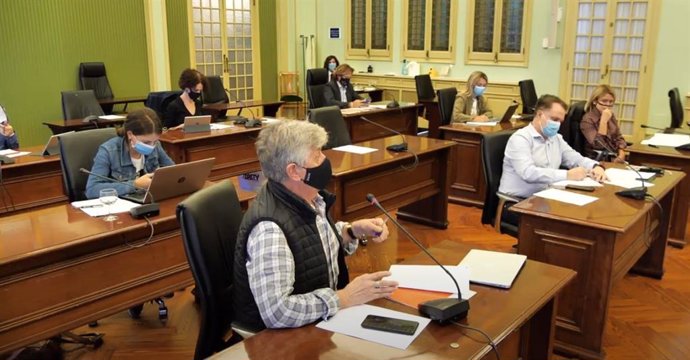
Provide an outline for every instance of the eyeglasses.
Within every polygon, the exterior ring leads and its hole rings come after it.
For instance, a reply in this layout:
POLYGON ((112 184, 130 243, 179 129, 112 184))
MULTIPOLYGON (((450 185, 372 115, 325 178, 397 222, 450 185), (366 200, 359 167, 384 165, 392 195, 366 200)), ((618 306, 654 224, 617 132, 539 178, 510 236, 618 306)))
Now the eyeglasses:
POLYGON ((607 107, 612 107, 614 105, 614 101, 598 101, 598 104, 607 107))

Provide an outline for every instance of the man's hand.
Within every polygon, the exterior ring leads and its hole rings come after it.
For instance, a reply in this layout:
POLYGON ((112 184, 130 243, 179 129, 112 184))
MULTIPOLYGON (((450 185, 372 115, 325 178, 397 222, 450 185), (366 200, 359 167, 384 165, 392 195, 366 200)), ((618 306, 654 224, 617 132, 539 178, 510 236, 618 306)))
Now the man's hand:
POLYGON ((134 184, 137 188, 148 189, 151 183, 153 175, 151 172, 150 174, 146 174, 142 176, 137 178, 134 182, 134 184))
POLYGON ((570 180, 574 180, 578 181, 584 179, 587 175, 587 171, 582 167, 578 166, 567 171, 567 179, 570 180))
POLYGON ((589 176, 596 181, 601 182, 608 180, 608 179, 603 168, 603 167, 597 165, 590 171, 589 176))
POLYGON ((390 296, 392 292, 397 289, 398 283, 394 281, 382 280, 383 278, 391 275, 390 271, 382 271, 374 273, 361 275, 356 278, 347 285, 344 289, 337 291, 339 302, 340 309, 366 303, 379 298, 390 296))
POLYGON ((355 100, 350 103, 350 107, 354 108, 362 106, 362 100, 355 100))
POLYGON ((485 115, 477 115, 479 116, 475 116, 472 120, 473 121, 481 122, 485 122, 489 120, 489 118, 485 115))
POLYGON ((388 238, 389 231, 384 220, 380 218, 373 218, 369 219, 361 219, 356 221, 351 224, 353 232, 358 236, 361 234, 371 237, 374 242, 382 242, 388 238))

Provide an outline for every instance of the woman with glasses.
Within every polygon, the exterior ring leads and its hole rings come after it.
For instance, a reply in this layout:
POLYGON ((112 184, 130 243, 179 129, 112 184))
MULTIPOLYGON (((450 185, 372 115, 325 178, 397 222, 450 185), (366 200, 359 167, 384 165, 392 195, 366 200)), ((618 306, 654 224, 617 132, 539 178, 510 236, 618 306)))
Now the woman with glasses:
POLYGON ((123 127, 119 129, 119 136, 112 138, 101 144, 95 157, 91 173, 115 180, 110 182, 103 178, 92 175, 89 176, 86 187, 86 197, 90 199, 99 197, 100 190, 108 188, 116 189, 118 195, 128 194, 136 191, 136 188, 147 189, 151 182, 153 172, 160 167, 175 165, 170 157, 166 154, 158 140, 162 130, 161 124, 155 112, 149 108, 141 108, 128 113, 123 127))
POLYGON ((625 154, 626 142, 622 135, 616 118, 612 110, 615 100, 615 94, 610 86, 606 85, 599 85, 593 92, 585 106, 585 114, 580 124, 580 128, 587 141, 585 145, 585 155, 591 158, 597 158, 602 151, 607 153, 614 152, 605 157, 600 158, 604 160, 612 160, 615 162, 621 163, 625 161, 625 154))

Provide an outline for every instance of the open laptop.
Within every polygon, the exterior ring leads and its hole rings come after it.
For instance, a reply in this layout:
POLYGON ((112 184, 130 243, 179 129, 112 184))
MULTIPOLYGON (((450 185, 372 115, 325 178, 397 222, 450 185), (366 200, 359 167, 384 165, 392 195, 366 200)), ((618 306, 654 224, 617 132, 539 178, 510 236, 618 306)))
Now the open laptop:
POLYGON ((515 113, 519 105, 518 103, 512 103, 506 110, 502 118, 493 118, 488 121, 499 121, 499 123, 508 123, 510 122, 512 117, 515 113))
POLYGON ((206 159, 179 164, 171 166, 159 168, 153 173, 153 177, 150 185, 148 189, 120 196, 121 198, 135 202, 140 204, 163 200, 174 197, 194 192, 202 188, 210 173, 216 158, 206 159))
POLYGON ((32 152, 31 155, 37 156, 41 156, 56 155, 60 154, 59 142, 58 140, 59 136, 69 133, 75 132, 71 131, 69 132, 63 133, 51 136, 48 140, 45 146, 41 152, 32 152))
POLYGON ((184 118, 184 133, 205 132, 212 130, 210 124, 213 117, 210 115, 204 115, 200 116, 188 116, 184 118))
POLYGON ((485 285, 503 288, 510 288, 515 279, 527 260, 525 255, 498 252, 472 249, 458 265, 468 265, 470 272, 470 282, 485 285))

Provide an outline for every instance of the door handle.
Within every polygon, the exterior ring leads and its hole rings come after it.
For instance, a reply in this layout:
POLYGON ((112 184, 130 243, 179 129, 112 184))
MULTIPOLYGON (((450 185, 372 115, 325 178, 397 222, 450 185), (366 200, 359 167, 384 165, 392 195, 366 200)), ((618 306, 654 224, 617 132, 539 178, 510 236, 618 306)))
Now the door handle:
POLYGON ((608 63, 605 67, 604 73, 601 75, 601 79, 604 79, 607 75, 609 71, 609 66, 608 63))

